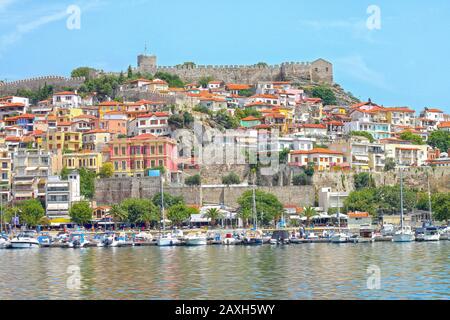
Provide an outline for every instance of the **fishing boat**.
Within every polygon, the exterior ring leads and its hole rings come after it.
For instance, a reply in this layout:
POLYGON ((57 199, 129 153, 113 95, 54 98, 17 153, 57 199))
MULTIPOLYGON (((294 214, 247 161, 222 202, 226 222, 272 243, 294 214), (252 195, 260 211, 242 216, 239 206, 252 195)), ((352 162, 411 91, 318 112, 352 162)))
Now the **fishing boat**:
POLYGON ((394 233, 392 241, 395 242, 411 242, 415 240, 415 237, 413 232, 412 231, 410 226, 404 226, 404 217, 403 196, 403 172, 400 168, 400 189, 401 199, 400 204, 401 208, 400 221, 400 229, 398 230, 394 233))
POLYGON ((40 246, 39 242, 36 237, 36 232, 34 231, 23 231, 20 233, 10 241, 10 247, 14 249, 18 249, 39 248, 40 246))
POLYGON ((235 244, 237 240, 236 239, 233 235, 232 233, 227 233, 225 236, 225 237, 222 241, 223 244, 226 245, 231 245, 235 244))
POLYGON ((185 238, 185 244, 188 246, 200 246, 207 245, 207 236, 201 233, 195 233, 191 234, 187 234, 189 235, 185 238))
POLYGON ((97 246, 100 247, 114 247, 118 246, 118 242, 116 236, 114 232, 107 232, 100 236, 100 237, 97 241, 97 246))
POLYGON ((40 244, 41 245, 45 246, 49 246, 53 241, 53 239, 48 232, 42 232, 37 238, 37 239, 40 244))
POLYGON ((440 234, 438 228, 434 226, 430 226, 426 227, 424 232, 423 241, 440 241, 440 234))
POLYGON ((290 242, 290 236, 288 231, 286 230, 275 230, 272 235, 272 236, 270 240, 270 244, 277 244, 275 245, 282 244, 289 244, 290 242))
POLYGON ((262 233, 260 230, 249 230, 244 234, 243 241, 242 243, 245 245, 261 245, 263 244, 263 240, 262 233))
POLYGON ((85 233, 80 231, 76 232, 74 232, 70 234, 68 241, 68 247, 71 248, 83 248, 87 246, 90 243, 85 233))
POLYGON ((361 225, 358 239, 358 243, 370 243, 375 241, 375 236, 373 228, 369 225, 361 225))

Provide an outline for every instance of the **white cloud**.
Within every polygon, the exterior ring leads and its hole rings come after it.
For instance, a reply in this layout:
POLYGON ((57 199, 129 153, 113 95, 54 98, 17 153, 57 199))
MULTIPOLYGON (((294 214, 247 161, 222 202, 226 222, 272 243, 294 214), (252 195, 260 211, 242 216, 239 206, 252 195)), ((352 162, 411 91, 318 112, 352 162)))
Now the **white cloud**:
POLYGON ((336 69, 359 81, 364 82, 378 88, 386 90, 392 91, 392 87, 388 86, 387 82, 383 74, 369 67, 363 58, 359 55, 350 56, 334 59, 335 63, 336 69))
POLYGON ((12 5, 12 4, 17 1, 15 0, 0 0, 0 11, 1 11, 5 10, 8 6, 12 5))

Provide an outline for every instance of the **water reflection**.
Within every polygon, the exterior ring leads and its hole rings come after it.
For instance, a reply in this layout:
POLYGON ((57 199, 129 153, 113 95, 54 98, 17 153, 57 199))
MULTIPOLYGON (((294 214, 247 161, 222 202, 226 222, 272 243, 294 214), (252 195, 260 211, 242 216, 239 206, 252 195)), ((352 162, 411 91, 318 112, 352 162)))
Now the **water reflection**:
POLYGON ((77 250, 65 249, 18 250, 0 250, 0 299, 299 299, 449 299, 450 292, 449 242, 434 243, 411 243, 399 244, 387 243, 334 245, 330 244, 309 244, 278 247, 265 246, 261 247, 221 246, 193 247, 176 247, 94 248, 77 250), (381 290, 367 290, 367 268, 373 264, 381 269, 381 290), (81 288, 67 289, 68 266, 80 267, 81 288))

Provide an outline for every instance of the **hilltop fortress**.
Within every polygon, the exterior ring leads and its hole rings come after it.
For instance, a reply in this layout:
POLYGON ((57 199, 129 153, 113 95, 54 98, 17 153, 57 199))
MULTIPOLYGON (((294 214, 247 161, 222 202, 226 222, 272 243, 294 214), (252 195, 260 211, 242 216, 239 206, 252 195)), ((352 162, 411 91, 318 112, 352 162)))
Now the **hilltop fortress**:
MULTIPOLYGON (((197 65, 190 62, 175 66, 157 66, 157 56, 141 54, 137 58, 137 65, 136 72, 155 74, 157 72, 164 72, 177 75, 184 81, 189 82, 195 82, 199 80, 203 77, 212 77, 214 80, 223 81, 227 83, 237 83, 254 84, 260 81, 288 81, 297 82, 302 84, 309 83, 320 83, 333 84, 333 65, 329 62, 323 59, 318 59, 312 62, 286 62, 279 65, 268 65, 264 63, 260 63, 253 65, 197 65)), ((59 76, 44 76, 10 82, 0 82, 0 95, 15 94, 18 89, 22 89, 37 90, 45 85, 49 85, 53 86, 55 90, 61 90, 67 87, 70 87, 75 89, 79 88, 85 79, 81 77, 75 78, 67 78, 59 76)), ((95 72, 95 77, 104 73, 102 72, 95 72)))
POLYGON ((157 66, 157 58, 155 55, 138 55, 136 72, 155 74, 157 72, 165 72, 179 76, 183 81, 192 82, 197 81, 203 77, 211 76, 215 80, 220 80, 229 83, 240 83, 253 84, 259 81, 291 81, 301 83, 320 83, 333 84, 333 65, 329 62, 323 59, 319 59, 312 62, 286 62, 279 65, 268 65, 264 63, 260 63, 253 65, 197 65, 193 63, 185 63, 181 65, 173 66, 157 66))

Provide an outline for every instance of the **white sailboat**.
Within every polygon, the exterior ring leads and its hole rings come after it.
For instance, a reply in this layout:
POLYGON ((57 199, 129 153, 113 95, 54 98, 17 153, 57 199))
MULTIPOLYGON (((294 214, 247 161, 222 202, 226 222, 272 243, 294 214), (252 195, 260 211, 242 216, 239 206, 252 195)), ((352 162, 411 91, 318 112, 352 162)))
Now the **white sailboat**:
POLYGON ((401 201, 400 206, 401 204, 400 228, 393 236, 392 242, 411 242, 415 240, 415 237, 410 226, 404 226, 403 215, 404 217, 403 198, 403 172, 401 168, 400 171, 400 187, 401 201))
POLYGON ((331 238, 331 242, 334 243, 347 243, 349 240, 349 235, 345 234, 346 233, 341 232, 340 207, 340 202, 339 193, 338 195, 338 203, 337 207, 338 209, 337 213, 338 223, 338 233, 333 234, 331 238))
MULTIPOLYGON (((435 227, 431 225, 431 226, 426 227, 423 236, 423 241, 440 241, 440 235, 439 230, 435 227)), ((427 176, 428 193, 429 215, 430 221, 432 221, 432 210, 431 193, 430 188, 429 177, 427 176)))
POLYGON ((161 194, 161 211, 163 227, 162 233, 159 236, 157 240, 157 245, 160 246, 170 246, 175 245, 179 243, 179 239, 174 235, 171 233, 165 234, 166 226, 165 212, 164 203, 164 199, 163 180, 162 173, 160 173, 160 177, 161 188, 160 186, 161 194))

